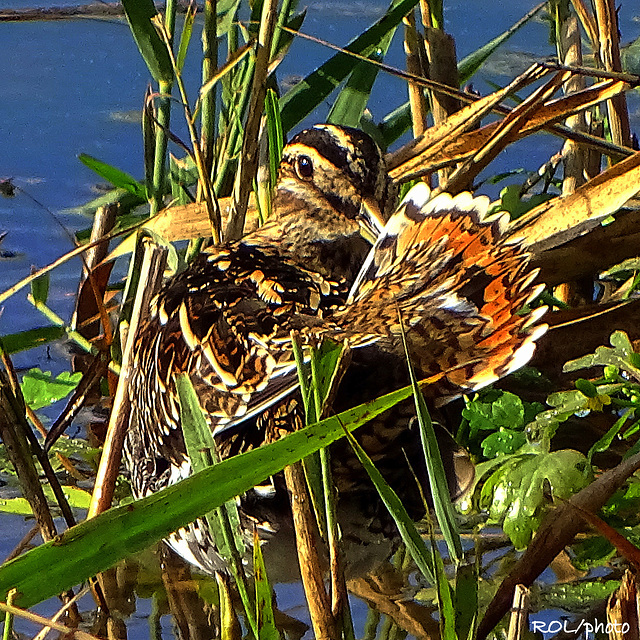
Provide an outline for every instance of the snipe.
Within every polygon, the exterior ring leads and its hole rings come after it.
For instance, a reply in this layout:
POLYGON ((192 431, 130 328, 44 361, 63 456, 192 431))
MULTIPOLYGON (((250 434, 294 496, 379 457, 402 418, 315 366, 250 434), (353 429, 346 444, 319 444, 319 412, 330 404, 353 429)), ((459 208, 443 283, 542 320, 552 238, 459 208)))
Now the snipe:
MULTIPOLYGON (((188 269, 166 282, 137 338, 133 373, 128 395, 129 426, 124 452, 136 497, 146 496, 191 473, 181 431, 175 376, 185 371, 190 377, 223 458, 273 440, 303 425, 304 417, 290 335, 295 328, 310 345, 326 338, 350 341, 353 357, 332 406, 336 412, 372 399, 408 383, 399 316, 405 325, 412 361, 419 377, 440 376, 425 392, 434 405, 489 384, 526 363, 544 327, 538 324, 540 312, 517 315, 537 291, 527 255, 516 242, 503 238, 503 219, 486 219, 488 199, 443 194, 431 199, 424 184, 414 187, 396 210, 396 188, 387 175, 382 153, 370 138, 357 130, 321 125, 299 133, 284 149, 271 220, 241 241, 207 250, 188 269)), ((359 430, 356 435, 416 519, 424 513, 419 493, 410 478, 407 457, 422 483, 427 482, 416 430, 412 428, 413 403, 399 405, 359 430)), ((344 513, 357 514, 357 529, 363 537, 384 529, 388 523, 368 481, 347 445, 340 441, 332 446, 332 466, 344 513)), ((275 477, 270 495, 252 490, 239 503, 248 529, 252 522, 266 531, 277 528, 288 508, 282 480, 275 477)), ((185 558, 208 572, 223 566, 206 529, 195 524, 174 534, 168 542, 185 558)), ((443 435, 441 449, 451 475, 451 490, 456 492, 455 463, 457 446, 443 435)))

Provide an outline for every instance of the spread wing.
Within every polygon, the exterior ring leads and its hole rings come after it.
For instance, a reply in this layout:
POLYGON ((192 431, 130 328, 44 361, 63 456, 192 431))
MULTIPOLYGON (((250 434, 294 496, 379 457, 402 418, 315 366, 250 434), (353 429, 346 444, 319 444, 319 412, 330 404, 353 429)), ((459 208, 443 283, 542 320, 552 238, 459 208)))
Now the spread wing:
POLYGON ((520 314, 529 301, 540 293, 541 287, 532 284, 538 272, 529 268, 529 257, 518 242, 504 238, 506 217, 488 217, 488 198, 462 193, 454 197, 443 193, 432 199, 426 185, 420 184, 413 188, 390 219, 368 256, 350 292, 345 309, 334 316, 334 321, 346 326, 350 318, 357 318, 358 324, 373 333, 384 335, 399 348, 400 316, 406 329, 412 360, 421 376, 427 377, 444 372, 444 378, 427 391, 442 403, 466 391, 478 389, 523 366, 533 354, 535 341, 547 328, 537 323, 545 308, 520 314))

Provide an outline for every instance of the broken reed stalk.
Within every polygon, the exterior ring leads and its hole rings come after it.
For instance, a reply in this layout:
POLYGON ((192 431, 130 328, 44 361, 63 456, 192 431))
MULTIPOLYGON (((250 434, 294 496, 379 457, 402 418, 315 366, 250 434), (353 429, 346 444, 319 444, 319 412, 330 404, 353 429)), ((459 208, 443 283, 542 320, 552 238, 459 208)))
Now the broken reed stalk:
POLYGON ((325 589, 321 566, 320 556, 318 552, 316 531, 309 498, 307 491, 304 471, 301 462, 284 468, 285 478, 290 497, 302 580, 308 604, 315 636, 319 640, 334 640, 337 636, 336 622, 332 614, 331 602, 325 589))
MULTIPOLYGON (((564 164, 564 175, 562 191, 563 196, 571 194, 575 189, 586 181, 584 174, 584 167, 587 150, 582 148, 571 140, 566 140, 563 148, 564 164)), ((560 45, 562 57, 564 64, 570 66, 582 66, 582 54, 579 25, 577 16, 571 14, 560 26, 560 45)), ((586 114, 582 111, 567 118, 565 123, 568 128, 574 131, 587 132, 586 114)), ((576 74, 569 78, 563 87, 563 92, 567 95, 581 90, 586 87, 585 76, 576 74)))
MULTIPOLYGON (((426 53, 423 42, 416 26, 415 10, 412 10, 404 19, 406 64, 407 70, 410 74, 417 76, 427 76, 426 59, 426 53)), ((427 123, 427 105, 422 87, 413 82, 408 81, 408 89, 412 120, 413 137, 417 138, 425 131, 427 123)))
MULTIPOLYGON (((457 68, 457 59, 454 39, 439 28, 425 27, 425 42, 428 61, 429 77, 433 81, 456 88, 460 85, 457 68)), ((429 94, 433 121, 436 125, 444 121, 451 115, 460 109, 460 103, 456 98, 430 89, 429 94)), ((442 185, 452 172, 449 168, 438 171, 440 185, 442 185)))
MULTIPOLYGON (((618 72, 622 71, 620 55, 617 14, 614 0, 595 0, 594 4, 599 38, 599 58, 605 70, 618 72)), ((607 101, 607 109, 612 141, 617 144, 624 146, 631 146, 631 139, 629 117, 625 95, 621 94, 607 101)))
MULTIPOLYGON (((582 66, 582 54, 580 33, 577 15, 572 14, 561 20, 560 15, 555 19, 562 21, 557 26, 558 39, 557 44, 559 58, 568 66, 582 66)), ((584 167, 587 150, 571 140, 565 140, 562 152, 564 171, 562 186, 562 195, 567 196, 573 193, 577 187, 585 183, 584 167)), ((567 303, 579 294, 579 283, 573 282, 564 282, 554 290, 554 295, 561 301, 567 303)), ((567 95, 582 90, 586 87, 585 77, 579 74, 575 74, 569 78, 563 86, 563 92, 567 95)), ((568 128, 574 131, 587 132, 586 114, 582 111, 567 118, 565 123, 568 128)))
POLYGON ((123 409, 133 358, 133 347, 138 326, 148 311, 151 299, 159 289, 166 264, 167 249, 147 242, 145 246, 140 277, 126 339, 119 379, 114 399, 106 438, 101 458, 91 502, 87 518, 94 517, 109 508, 112 502, 115 483, 119 470, 122 449, 126 432, 126 416, 123 409))
POLYGON ((525 632, 528 631, 528 620, 530 593, 528 588, 521 585, 517 585, 515 590, 509 623, 507 640, 522 640, 525 636, 525 632))

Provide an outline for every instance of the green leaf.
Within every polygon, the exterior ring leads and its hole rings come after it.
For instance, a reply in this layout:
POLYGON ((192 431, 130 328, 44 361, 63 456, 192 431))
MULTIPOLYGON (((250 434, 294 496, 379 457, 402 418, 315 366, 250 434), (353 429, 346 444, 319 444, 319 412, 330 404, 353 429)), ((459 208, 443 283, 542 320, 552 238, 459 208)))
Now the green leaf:
MULTIPOLYGON (((71 486, 63 486, 62 489, 67 501, 72 508, 81 509, 88 509, 91 501, 91 494, 88 492, 79 488, 71 486)), ((32 516, 33 512, 31 505, 25 498, 19 497, 20 498, 0 499, 0 512, 11 513, 15 515, 32 516)), ((54 505, 58 504, 50 487, 46 486, 44 490, 46 497, 54 505)))
POLYGON ((260 542, 258 535, 254 533, 254 552, 253 561, 255 589, 256 614, 259 640, 280 640, 280 635, 277 629, 275 622, 272 598, 272 590, 268 579, 260 542))
POLYGON ((491 475, 483 487, 480 498, 480 506, 489 510, 489 522, 502 523, 503 529, 518 550, 525 549, 541 520, 547 500, 544 493, 548 490, 555 497, 566 499, 589 484, 590 478, 590 468, 584 455, 574 450, 564 450, 548 453, 513 456, 491 475))
POLYGON ((521 185, 513 184, 501 189, 499 210, 507 211, 513 220, 518 218, 539 205, 555 197, 553 194, 545 193, 535 194, 526 198, 522 198, 521 185))
MULTIPOLYGON (((250 599, 248 595, 242 560, 245 548, 242 538, 241 524, 236 501, 232 499, 208 513, 204 517, 219 554, 226 560, 235 579, 251 627, 255 634, 257 628, 250 599)), ((180 418, 186 445, 193 472, 202 471, 218 463, 218 458, 215 441, 200 406, 197 395, 188 374, 180 374, 176 380, 180 409, 180 418)))
POLYGON ((273 88, 268 88, 265 99, 265 111, 267 122, 268 139, 271 187, 275 189, 278 173, 278 169, 282 156, 282 152, 284 145, 284 134, 280 114, 277 95, 273 88))
POLYGON ((443 640, 458 640, 455 629, 456 616, 455 612, 452 589, 445 571, 443 560, 439 551, 432 529, 430 535, 433 565, 435 569, 437 598, 440 627, 440 635, 443 640))
POLYGON ((488 459, 494 458, 500 455, 506 455, 514 453, 526 443, 526 437, 523 432, 507 429, 503 429, 490 435, 482 441, 482 448, 484 456, 488 459))
MULTIPOLYGON (((477 398, 469 402, 462 412, 463 417, 469 422, 470 433, 469 440, 474 440, 480 431, 498 431, 502 429, 509 431, 517 431, 522 429, 526 423, 525 418, 525 413, 533 419, 533 416, 543 408, 540 404, 535 412, 531 406, 526 406, 518 396, 509 392, 500 392, 490 391, 482 394, 481 399, 477 398)), ((490 443, 498 443, 495 438, 490 443)), ((508 439, 503 436, 505 441, 508 439)))
POLYGON ((132 33, 141 54, 153 78, 158 82, 173 82, 173 69, 170 57, 165 45, 151 21, 158 13, 154 4, 153 0, 122 0, 122 4, 132 33))
POLYGON ((180 73, 183 68, 193 31, 193 27, 196 13, 195 6, 192 5, 193 8, 191 8, 186 12, 182 28, 176 59, 176 67, 180 73))
POLYGON ((220 37, 228 33, 233 25, 240 4, 240 0, 220 0, 217 4, 216 8, 217 12, 217 36, 220 37))
MULTIPOLYGON (((322 103, 339 84, 353 69, 357 63, 357 59, 347 53, 340 52, 333 56, 317 69, 297 84, 281 98, 280 103, 283 128, 287 132, 313 111, 318 105, 322 103)), ((384 37, 398 26, 406 14, 417 4, 417 0, 399 0, 394 3, 384 16, 371 27, 349 43, 345 49, 351 52, 366 56, 370 55, 384 37)))
POLYGON ((586 379, 580 378, 574 382, 576 388, 583 393, 586 397, 590 398, 594 398, 598 396, 598 390, 596 386, 590 381, 586 379))
POLYGON ((479 586, 478 571, 477 567, 473 564, 461 564, 456 568, 454 597, 455 617, 455 628, 457 639, 462 640, 470 639, 475 637, 474 632, 478 609, 478 590, 479 586))
POLYGON ((463 558, 461 539, 458 531, 447 478, 444 468, 436 435, 422 392, 418 385, 410 358, 404 330, 401 323, 403 345, 411 382, 424 455, 435 513, 450 555, 453 561, 457 563, 463 558))
POLYGON ((355 429, 411 395, 411 389, 407 387, 291 434, 279 441, 233 457, 188 478, 175 485, 133 503, 112 509, 61 534, 53 541, 37 547, 0 567, 0 600, 4 600, 8 591, 15 586, 20 595, 15 604, 26 608, 53 596, 112 566, 120 560, 143 549, 236 496, 243 493, 284 467, 343 436, 345 427, 355 429))
POLYGON ((433 560, 415 526, 400 499, 390 486, 386 482, 364 450, 353 436, 345 430, 345 434, 358 458, 374 484, 377 491, 395 522, 403 541, 416 565, 424 577, 432 583, 436 583, 435 571, 433 565, 433 560))
POLYGON ((586 368, 590 368, 598 366, 613 366, 626 371, 631 374, 638 380, 640 380, 640 369, 635 362, 633 346, 626 333, 619 331, 615 331, 610 337, 610 343, 613 348, 602 346, 598 347, 594 353, 566 363, 563 368, 563 372, 570 372, 586 368))
POLYGON ((76 387, 82 377, 82 372, 71 373, 69 372, 63 372, 53 379, 52 372, 43 372, 38 368, 34 368, 24 375, 21 386, 22 391, 25 401, 34 411, 54 403, 69 395, 76 387))
POLYGON ((3 350, 9 354, 13 354, 40 346, 56 340, 64 336, 66 332, 64 327, 54 326, 48 326, 6 335, 1 337, 1 345, 3 350))
POLYGON ((100 176, 108 181, 117 188, 125 190, 139 199, 140 203, 145 202, 147 198, 147 192, 146 187, 130 175, 87 154, 80 154, 78 157, 81 162, 100 176))
MULTIPOLYGON (((197 473, 217 463, 216 445, 199 403, 197 395, 187 374, 180 374, 176 380, 176 386, 178 393, 180 408, 180 416, 187 452, 191 462, 192 472, 197 473)), ((221 531, 215 524, 219 517, 215 510, 205 516, 218 551, 223 558, 229 559, 233 553, 229 547, 230 541, 226 540, 221 531)), ((240 521, 235 501, 231 500, 226 504, 230 507, 226 515, 229 519, 231 531, 236 533, 240 528, 240 521)), ((241 539, 238 535, 235 541, 240 554, 244 553, 244 546, 241 539)))

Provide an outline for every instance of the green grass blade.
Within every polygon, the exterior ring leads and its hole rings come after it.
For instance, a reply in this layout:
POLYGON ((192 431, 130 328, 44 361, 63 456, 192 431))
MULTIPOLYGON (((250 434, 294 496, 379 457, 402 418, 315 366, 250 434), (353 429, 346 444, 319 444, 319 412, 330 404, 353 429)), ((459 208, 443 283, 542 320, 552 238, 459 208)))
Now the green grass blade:
MULTIPOLYGON (((347 83, 334 103, 327 118, 327 122, 347 126, 358 127, 363 114, 368 102, 371 90, 378 73, 379 68, 361 60, 354 69, 347 83)), ((383 57, 381 50, 377 50, 369 57, 374 60, 382 61, 383 57)))
POLYGON ((121 0, 132 33, 141 54, 153 78, 158 82, 173 82, 173 70, 169 54, 162 40, 151 21, 158 13, 152 0, 121 0))
POLYGON ((50 277, 50 273, 47 272, 36 278, 31 283, 31 296, 36 303, 45 304, 47 303, 49 293, 50 277))
POLYGON ((265 111, 267 123, 269 154, 269 160, 271 184, 271 189, 275 188, 277 180, 279 164, 282 157, 282 152, 284 145, 284 134, 280 114, 277 95, 273 88, 268 88, 265 100, 265 111))
MULTIPOLYGON (((246 548, 242 539, 240 519, 236 502, 232 499, 210 512, 205 517, 211 535, 214 540, 218 552, 228 563, 237 585, 249 623, 257 637, 258 628, 253 611, 253 603, 249 596, 247 580, 242 560, 246 548)), ((187 451, 191 462, 193 472, 202 471, 218 463, 216 445, 199 403, 197 395, 188 375, 182 374, 177 377, 176 382, 180 406, 180 414, 187 451)))
POLYGON ((344 428, 355 429, 412 394, 411 387, 407 387, 291 434, 279 441, 231 458, 190 477, 173 486, 133 503, 112 509, 63 533, 54 540, 30 551, 0 567, 0 600, 5 598, 10 588, 15 587, 21 593, 16 605, 28 607, 53 596, 112 566, 121 559, 139 551, 252 487, 294 462, 343 436, 344 428))
POLYGON ((179 71, 182 71, 193 32, 193 28, 196 12, 195 4, 187 9, 185 15, 176 58, 176 65, 179 71))
POLYGON ((436 586, 440 628, 440 632, 442 640, 458 640, 456 635, 455 624, 456 618, 453 600, 452 590, 447 578, 442 557, 438 549, 436 541, 432 529, 430 533, 432 556, 433 564, 435 568, 436 578, 436 586))
POLYGON ((12 354, 38 347, 63 337, 66 333, 65 328, 58 326, 48 326, 1 336, 1 347, 4 352, 8 354, 12 354))
POLYGON ((424 397, 419 387, 410 359, 404 329, 401 322, 402 337, 414 398, 429 480, 432 498, 437 519, 451 557, 457 564, 463 557, 462 546, 456 523, 454 510, 451 500, 448 483, 435 432, 424 397))
POLYGON ((478 602, 478 572, 475 564, 460 564, 456 569, 454 602, 455 612, 455 623, 456 635, 459 640, 464 640, 475 637, 475 628, 477 620, 478 602))
POLYGON ((78 157, 81 162, 100 176, 109 182, 117 188, 125 190, 143 201, 147 200, 147 191, 145 186, 139 182, 129 174, 87 154, 81 153, 78 157))
MULTIPOLYGON (((342 82, 358 63, 357 59, 347 53, 340 52, 333 56, 284 95, 280 101, 282 122, 284 131, 289 131, 326 99, 331 92, 342 82)), ((400 0, 395 2, 386 14, 372 26, 346 46, 345 50, 367 56, 379 45, 380 41, 400 24, 404 16, 417 4, 417 0, 400 0)))
POLYGON ((346 435, 358 458, 364 467, 375 486, 380 496, 394 520, 402 538, 407 548, 418 568, 426 579, 435 585, 435 573, 432 560, 425 544, 400 499, 394 491, 386 482, 371 460, 353 436, 347 430, 346 435))
POLYGON ((256 531, 254 535, 254 554, 253 558, 255 589, 256 615, 258 632, 257 636, 259 640, 279 640, 280 636, 275 624, 275 620, 273 608, 272 591, 267 575, 259 538, 256 531))

